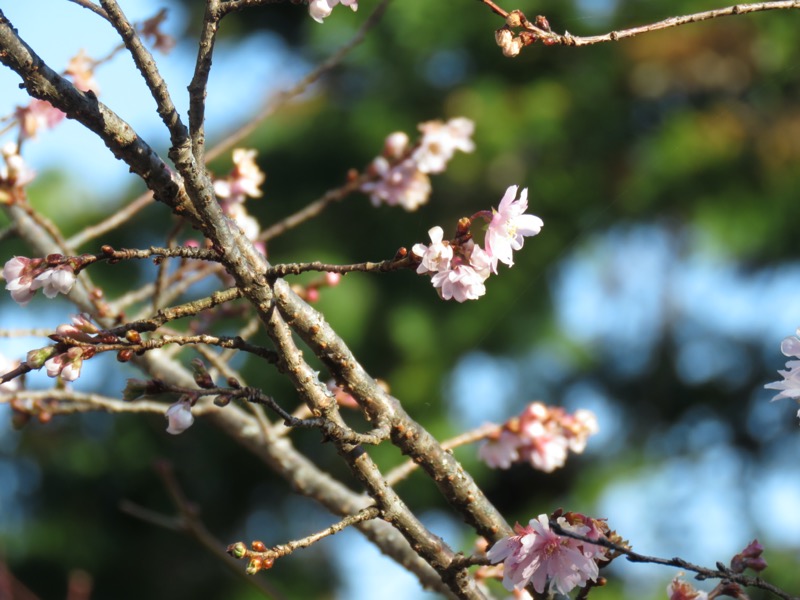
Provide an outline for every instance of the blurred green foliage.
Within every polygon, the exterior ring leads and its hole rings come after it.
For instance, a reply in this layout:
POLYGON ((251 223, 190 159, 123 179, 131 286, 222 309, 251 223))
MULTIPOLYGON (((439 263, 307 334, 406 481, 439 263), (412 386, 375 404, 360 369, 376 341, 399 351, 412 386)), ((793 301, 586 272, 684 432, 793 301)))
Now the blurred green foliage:
MULTIPOLYGON (((264 197, 249 208, 265 224, 277 222, 344 181, 348 168, 363 168, 379 152, 386 134, 401 129, 413 136, 417 122, 465 115, 476 122, 476 153, 456 156, 446 174, 435 176, 431 203, 413 214, 389 207, 372 208, 365 196, 349 197, 319 218, 275 240, 268 249, 272 262, 319 260, 341 263, 390 258, 398 248, 427 241, 427 229, 438 224, 451 236, 458 218, 496 205, 508 184, 530 188, 531 211, 545 220, 543 234, 527 241, 513 268, 488 281, 486 298, 462 305, 440 301, 427 280, 409 273, 346 276, 339 288, 324 290, 318 306, 372 374, 385 380, 410 413, 441 439, 460 433, 447 379, 463 355, 477 351, 518 361, 518 394, 507 417, 546 390, 548 402, 560 403, 571 384, 588 381, 606 391, 626 432, 622 447, 572 460, 566 468, 548 476, 522 466, 498 473, 479 464, 471 447, 456 452, 512 522, 564 507, 589 513, 614 480, 636 479, 666 457, 647 449, 654 432, 667 431, 701 405, 730 431, 734 446, 756 461, 766 448, 746 424, 752 390, 774 377, 762 363, 762 340, 736 340, 754 368, 734 385, 721 378, 690 386, 676 374, 676 323, 649 332, 654 357, 634 373, 620 374, 620 359, 610 346, 586 347, 566 336, 554 314, 554 278, 565 260, 617 226, 659 223, 674 231, 702 229, 709 249, 748 269, 796 260, 797 191, 800 186, 800 46, 796 43, 798 15, 788 11, 729 18, 583 49, 531 46, 515 59, 503 58, 492 37, 502 22, 478 1, 394 1, 379 26, 305 99, 288 104, 242 144, 259 149, 259 163, 268 176, 264 197), (562 365, 565 374, 552 385, 526 379, 547 374, 526 366, 537 351, 562 365)), ((323 512, 297 497, 250 455, 201 421, 188 433, 174 439, 163 434, 164 423, 157 417, 92 415, 66 418, 13 435, 16 465, 39 476, 15 498, 22 508, 19 526, 2 538, 10 570, 43 599, 62 596, 68 572, 76 567, 92 574, 96 598, 255 598, 254 591, 188 538, 132 519, 117 509, 122 498, 170 515, 175 511, 152 468, 154 459, 168 459, 208 527, 223 543, 258 536, 269 545, 305 535, 331 522, 323 512)), ((237 13, 224 23, 220 35, 237 44, 256 32, 282 36, 287 50, 316 63, 350 38, 375 3, 363 0, 357 14, 339 7, 322 27, 310 20, 304 7, 285 3, 237 13)), ((719 6, 713 2, 664 0, 597 2, 519 0, 518 9, 547 16, 554 30, 589 35, 719 6)), ((285 598, 334 598, 338 576, 323 544, 280 562, 263 578, 285 598)), ((158 243, 173 225, 164 208, 153 206, 103 242, 132 247, 158 243)), ((245 378, 291 407, 295 401, 290 385, 255 360, 240 363, 245 378)), ((113 298, 153 272, 152 267, 125 265, 91 272, 113 298)), ((52 199, 76 189, 77 183, 52 173, 31 187, 32 204, 52 215, 52 199)), ((418 472, 398 489, 416 510, 444 507, 432 485, 418 472)), ((296 443, 336 476, 348 477, 334 452, 313 433, 299 432, 296 443)), ((769 557, 774 582, 790 587, 797 560, 776 550, 769 557)), ((68 234, 99 217, 94 211, 53 216, 68 234)), ((387 468, 402 460, 397 451, 382 447, 370 452, 387 468)), ((598 599, 623 597, 622 582, 612 579, 608 587, 591 593, 598 599)), ((192 15, 186 35, 197 33, 201 3, 182 0, 192 15)), ((109 376, 103 392, 119 394, 124 376, 109 376)), ((230 167, 227 156, 210 165, 220 175, 230 167)), ((25 251, 3 241, 3 256, 25 251)), ((467 550, 474 542, 466 530, 458 542, 467 550)), ((230 333, 242 321, 234 317, 222 327, 230 333)), ((620 532, 636 544, 636 531, 620 532)), ((672 573, 658 575, 665 585, 672 573)))

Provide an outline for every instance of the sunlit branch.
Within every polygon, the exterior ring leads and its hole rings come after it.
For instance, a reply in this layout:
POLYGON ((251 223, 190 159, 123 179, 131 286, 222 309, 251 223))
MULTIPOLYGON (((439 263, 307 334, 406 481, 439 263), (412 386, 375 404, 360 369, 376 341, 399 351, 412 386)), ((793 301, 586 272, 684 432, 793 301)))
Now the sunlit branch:
POLYGON ((298 275, 305 272, 326 272, 344 274, 354 272, 386 272, 412 268, 418 264, 410 255, 402 256, 403 252, 399 252, 400 258, 389 259, 379 262, 367 262, 344 265, 328 264, 317 261, 308 263, 291 263, 274 265, 267 270, 266 274, 268 278, 284 277, 288 275, 298 275))
POLYGON ((380 512, 375 506, 363 509, 354 515, 345 518, 335 524, 304 538, 278 545, 268 549, 259 541, 252 541, 250 550, 243 542, 237 542, 228 546, 227 552, 236 558, 250 561, 246 572, 254 574, 260 570, 270 568, 276 559, 290 554, 299 549, 305 548, 325 538, 335 534, 351 526, 380 517, 380 512))
POLYGON ((532 32, 535 38, 541 40, 545 45, 584 46, 630 38, 638 35, 727 16, 732 16, 772 10, 800 9, 800 0, 785 0, 769 2, 738 4, 723 8, 700 12, 688 15, 673 17, 649 24, 593 36, 575 36, 567 32, 560 34, 537 26, 528 20, 518 11, 507 12, 491 0, 478 0, 488 6, 492 11, 506 19, 515 15, 521 18, 521 27, 525 30, 532 32))
POLYGON ((194 157, 198 164, 205 164, 205 130, 204 126, 205 116, 205 104, 207 93, 207 84, 211 68, 214 46, 221 16, 219 0, 206 0, 206 7, 198 47, 198 53, 193 77, 188 88, 190 104, 189 111, 189 130, 194 157))

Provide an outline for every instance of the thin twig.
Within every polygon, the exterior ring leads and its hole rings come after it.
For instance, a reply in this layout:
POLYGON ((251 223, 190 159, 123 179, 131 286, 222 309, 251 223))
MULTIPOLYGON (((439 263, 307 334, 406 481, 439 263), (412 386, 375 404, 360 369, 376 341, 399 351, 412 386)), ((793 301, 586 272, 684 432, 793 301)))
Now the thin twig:
MULTIPOLYGON (((527 20, 517 11, 513 11, 522 17, 522 27, 526 30, 531 32, 546 45, 560 45, 576 47, 630 38, 638 35, 727 16, 732 16, 772 10, 779 10, 800 9, 800 0, 783 0, 769 2, 738 4, 722 8, 669 18, 653 23, 594 36, 574 36, 568 32, 561 34, 541 28, 527 20)), ((479 0, 501 17, 508 18, 510 13, 501 8, 491 0, 479 0)))
POLYGON ((85 228, 67 240, 67 245, 73 248, 78 248, 87 242, 98 237, 111 230, 123 224, 134 216, 144 208, 152 203, 153 199, 153 192, 148 190, 130 203, 123 207, 115 211, 113 215, 94 225, 85 228))

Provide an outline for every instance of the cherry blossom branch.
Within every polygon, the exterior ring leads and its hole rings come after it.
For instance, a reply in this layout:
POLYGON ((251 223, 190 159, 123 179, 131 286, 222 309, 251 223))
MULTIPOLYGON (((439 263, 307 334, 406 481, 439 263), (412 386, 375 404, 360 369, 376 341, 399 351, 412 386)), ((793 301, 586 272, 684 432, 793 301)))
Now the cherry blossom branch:
POLYGON ((237 542, 228 546, 227 553, 237 559, 244 559, 248 560, 247 572, 254 574, 261 570, 271 568, 275 560, 290 554, 299 549, 306 548, 324 538, 335 534, 351 526, 380 517, 380 511, 374 506, 362 510, 355 514, 345 518, 335 524, 304 538, 268 548, 260 541, 252 541, 250 550, 243 542, 237 542))
POLYGON ((141 333, 149 331, 154 331, 166 323, 182 318, 195 315, 206 310, 241 297, 242 293, 238 288, 230 288, 226 290, 216 292, 207 297, 188 302, 183 304, 161 309, 152 317, 132 322, 106 330, 105 333, 118 336, 124 336, 129 329, 141 333))
POLYGON ((20 38, 12 25, 0 9, 0 61, 21 76, 25 88, 31 96, 47 101, 70 117, 78 121, 100 137, 117 158, 123 159, 133 172, 142 178, 157 200, 166 203, 177 213, 199 224, 195 209, 185 192, 180 180, 140 136, 128 124, 96 98, 92 92, 83 92, 53 70, 20 38))
POLYGON ((306 263, 292 263, 280 264, 269 267, 266 272, 266 276, 270 279, 274 279, 291 275, 298 275, 305 272, 326 272, 344 274, 354 272, 387 272, 417 267, 418 261, 402 247, 398 252, 396 257, 379 262, 366 262, 343 265, 330 264, 317 261, 306 263))
MULTIPOLYGON (((465 569, 451 570, 454 553, 442 540, 428 531, 392 488, 386 484, 377 467, 363 448, 334 439, 333 443, 356 477, 362 484, 381 512, 381 517, 397 529, 409 542, 417 553, 440 574, 443 582, 460 598, 485 598, 465 569)), ((291 330, 283 319, 279 311, 272 311, 269 317, 269 334, 275 343, 281 357, 281 365, 301 395, 313 410, 318 410, 330 420, 341 424, 336 404, 332 401, 324 387, 319 381, 316 374, 306 362, 294 342, 291 330)), ((382 421, 389 413, 371 415, 374 421, 382 421)))
MULTIPOLYGON (((31 412, 37 415, 40 410, 52 414, 68 414, 95 411, 100 411, 110 413, 153 413, 163 415, 169 405, 165 403, 145 400, 138 400, 134 402, 129 402, 96 394, 85 393, 64 389, 52 389, 48 390, 21 390, 5 395, 0 394, 0 403, 9 403, 15 410, 31 412)), ((196 409, 195 413, 199 415, 204 414, 209 408, 202 406, 196 409)))
POLYGON ((359 433, 349 428, 324 417, 298 418, 284 410, 272 397, 252 388, 246 388, 247 392, 240 396, 251 402, 262 404, 268 407, 282 418, 284 423, 287 427, 296 428, 320 429, 323 433, 325 441, 335 439, 343 443, 356 444, 377 445, 389 438, 388 426, 378 427, 367 433, 359 433))
MULTIPOLYGON (((123 158, 154 192, 155 198, 170 205, 176 213, 191 217, 195 223, 199 223, 194 207, 184 189, 181 181, 131 129, 128 125, 101 103, 81 92, 46 66, 18 36, 0 10, 0 61, 9 66, 21 75, 32 95, 46 99, 69 114, 100 136, 119 159, 123 158)), ((362 506, 365 500, 318 468, 295 449, 287 438, 273 435, 237 406, 229 406, 226 410, 210 412, 208 419, 259 458, 271 469, 291 483, 294 490, 319 502, 334 514, 362 506)), ((416 575, 422 585, 450 597, 452 593, 439 576, 410 546, 404 537, 390 525, 382 521, 369 521, 356 526, 384 553, 416 575)), ((22 237, 41 255, 56 253, 69 254, 68 249, 60 246, 16 206, 5 206, 22 237)), ((134 360, 148 372, 172 383, 187 385, 192 384, 192 378, 180 364, 163 356, 156 357, 149 353, 134 360)), ((70 295, 71 300, 106 326, 111 326, 110 311, 102 311, 93 300, 95 296, 87 275, 83 273, 79 279, 87 283, 75 287, 70 295)))
POLYGON ((392 429, 392 443, 422 466, 448 501, 479 534, 494 541, 510 533, 511 529, 500 513, 488 500, 472 478, 454 458, 451 454, 444 450, 430 433, 410 418, 397 400, 389 396, 362 367, 345 344, 318 312, 298 298, 283 280, 277 280, 273 287, 277 304, 286 321, 335 375, 337 381, 344 383, 371 419, 389 418, 392 429))
POLYGON ((737 4, 723 8, 700 12, 688 15, 673 17, 649 24, 599 35, 582 37, 573 35, 567 32, 560 34, 528 21, 520 11, 507 12, 491 0, 479 0, 500 16, 508 20, 508 24, 512 26, 520 25, 524 29, 533 33, 535 38, 529 43, 539 39, 546 45, 560 45, 577 47, 630 38, 643 33, 648 33, 726 16, 732 16, 772 10, 779 10, 800 9, 800 0, 785 0, 757 3, 737 4))
POLYGON ((115 0, 100 0, 101 5, 108 15, 109 20, 120 36, 133 59, 135 64, 157 104, 158 113, 169 132, 173 147, 181 146, 188 136, 188 132, 179 115, 170 96, 165 82, 159 72, 156 64, 151 54, 143 44, 135 28, 128 20, 115 0))
MULTIPOLYGON (((164 335, 154 339, 144 340, 137 342, 102 343, 94 344, 68 337, 63 337, 61 341, 69 346, 93 348, 97 352, 123 352, 127 354, 121 355, 120 360, 125 360, 125 357, 132 357, 132 353, 139 354, 173 344, 182 346, 203 344, 222 348, 239 350, 253 354, 271 363, 277 362, 277 358, 274 352, 259 346, 251 344, 237 337, 223 336, 217 336, 205 334, 197 335, 164 335)), ((127 331, 136 331, 133 327, 127 331)))
POLYGON ((696 578, 700 580, 713 579, 719 579, 736 583, 741 585, 763 589, 784 600, 800 600, 800 596, 794 596, 769 583, 758 577, 753 577, 734 572, 718 561, 716 570, 696 565, 677 557, 667 559, 639 554, 624 546, 603 538, 591 538, 565 529, 554 519, 549 519, 550 529, 559 535, 572 538, 607 548, 625 556, 628 561, 636 563, 648 563, 680 568, 697 573, 696 578))
POLYGON ((202 28, 198 45, 198 53, 193 77, 188 87, 190 104, 189 111, 189 129, 194 157, 198 164, 205 164, 205 131, 204 127, 205 113, 205 101, 207 94, 207 84, 210 73, 214 46, 221 16, 219 0, 206 0, 206 5, 202 28))
MULTIPOLYGON (((215 145, 206 155, 206 160, 210 161, 230 149, 258 128, 262 122, 277 111, 280 107, 293 98, 300 95, 309 87, 342 62, 346 55, 361 43, 365 38, 367 33, 379 23, 385 12, 390 0, 383 0, 368 17, 351 39, 328 58, 290 88, 279 93, 270 99, 258 114, 248 121, 237 130, 215 145)), ((220 8, 222 15, 245 8, 248 4, 239 0, 222 3, 220 8)), ((266 4, 262 1, 257 4, 266 4)))

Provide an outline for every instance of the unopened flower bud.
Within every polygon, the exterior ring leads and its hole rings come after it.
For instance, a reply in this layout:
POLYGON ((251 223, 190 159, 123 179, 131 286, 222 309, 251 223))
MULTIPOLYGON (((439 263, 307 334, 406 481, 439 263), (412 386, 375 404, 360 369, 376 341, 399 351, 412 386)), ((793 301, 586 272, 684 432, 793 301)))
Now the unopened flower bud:
POLYGON ((512 10, 508 15, 506 19, 506 23, 509 27, 516 28, 521 26, 522 22, 522 16, 519 10, 512 10))
POLYGON ((133 330, 129 330, 125 332, 125 337, 127 341, 133 344, 141 344, 141 336, 138 331, 133 330))
POLYGON ((209 389, 214 387, 214 382, 207 370, 206 366, 201 359, 196 358, 189 362, 192 370, 195 382, 200 388, 209 389))
POLYGON ((215 397, 213 401, 214 404, 219 407, 224 407, 231 403, 231 397, 227 395, 222 395, 222 394, 215 397))
POLYGON ((395 132, 386 137, 383 155, 391 159, 398 159, 403 156, 409 144, 409 138, 407 134, 403 132, 395 132))
POLYGON ((187 400, 180 400, 169 406, 165 413, 168 423, 167 432, 174 435, 178 435, 190 427, 194 421, 194 417, 191 412, 191 403, 187 400))
POLYGON ((249 562, 246 568, 246 573, 250 575, 254 575, 258 573, 262 569, 263 563, 262 559, 258 558, 252 558, 249 562))
POLYGON ((54 355, 55 355, 57 351, 55 346, 50 346, 38 349, 27 352, 26 363, 33 369, 41 369, 45 362, 54 355))
POLYGON ((245 557, 247 553, 247 549, 244 543, 240 542, 230 545, 227 549, 228 554, 237 559, 241 559, 245 557))
POLYGON ((122 349, 117 354, 117 360, 120 362, 127 362, 131 360, 134 356, 134 352, 130 349, 122 349))
POLYGON ((266 552, 266 547, 265 545, 262 541, 256 540, 252 542, 251 543, 251 549, 257 552, 266 552))

